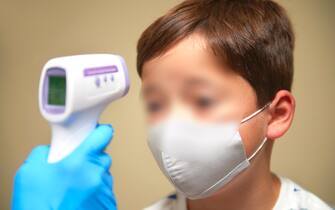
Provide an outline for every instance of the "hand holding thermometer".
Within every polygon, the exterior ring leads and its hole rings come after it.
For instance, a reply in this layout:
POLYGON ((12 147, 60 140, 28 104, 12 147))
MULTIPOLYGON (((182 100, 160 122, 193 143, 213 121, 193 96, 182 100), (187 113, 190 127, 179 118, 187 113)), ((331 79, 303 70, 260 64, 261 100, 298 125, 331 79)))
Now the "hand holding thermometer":
POLYGON ((39 108, 44 118, 49 121, 52 132, 52 137, 50 150, 48 158, 49 163, 56 162, 62 159, 68 155, 83 142, 86 137, 95 129, 98 120, 101 113, 109 103, 127 94, 129 87, 129 81, 127 68, 124 60, 121 56, 109 54, 88 54, 86 55, 79 55, 55 58, 48 61, 43 68, 40 80, 39 89, 39 108))

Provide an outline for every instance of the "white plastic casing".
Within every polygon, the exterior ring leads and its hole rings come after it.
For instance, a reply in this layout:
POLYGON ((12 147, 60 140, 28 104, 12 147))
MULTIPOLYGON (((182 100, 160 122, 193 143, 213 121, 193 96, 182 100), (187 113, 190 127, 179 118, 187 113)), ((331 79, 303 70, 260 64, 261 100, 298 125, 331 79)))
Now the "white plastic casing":
POLYGON ((52 134, 51 146, 48 158, 48 163, 56 162, 64 158, 82 143, 85 139, 94 129, 101 113, 108 104, 117 99, 127 94, 129 87, 128 71, 124 60, 121 56, 110 54, 87 54, 85 55, 78 55, 55 58, 48 61, 43 68, 40 80, 39 89, 39 105, 40 111, 44 118, 50 123, 52 134), (49 76, 65 76, 66 86, 65 105, 52 105, 48 104, 49 76))

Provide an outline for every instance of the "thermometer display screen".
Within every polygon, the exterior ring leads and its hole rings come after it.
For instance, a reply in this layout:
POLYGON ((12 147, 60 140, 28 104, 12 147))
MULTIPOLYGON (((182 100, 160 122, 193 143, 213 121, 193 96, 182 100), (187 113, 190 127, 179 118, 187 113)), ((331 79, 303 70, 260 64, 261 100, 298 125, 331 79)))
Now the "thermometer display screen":
POLYGON ((65 106, 66 92, 66 80, 65 76, 49 76, 48 96, 48 104, 51 105, 65 106))

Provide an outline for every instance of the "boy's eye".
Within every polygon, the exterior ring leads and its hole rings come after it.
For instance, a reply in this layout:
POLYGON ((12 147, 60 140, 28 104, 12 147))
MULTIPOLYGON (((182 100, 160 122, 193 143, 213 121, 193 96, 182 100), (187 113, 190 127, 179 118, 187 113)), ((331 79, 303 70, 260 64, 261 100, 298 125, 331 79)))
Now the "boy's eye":
POLYGON ((197 98, 195 102, 197 107, 201 109, 206 109, 211 107, 215 104, 215 100, 212 99, 208 97, 200 97, 198 98, 197 98))
POLYGON ((151 113, 154 113, 160 111, 162 109, 162 105, 158 102, 149 102, 147 105, 147 111, 151 113))

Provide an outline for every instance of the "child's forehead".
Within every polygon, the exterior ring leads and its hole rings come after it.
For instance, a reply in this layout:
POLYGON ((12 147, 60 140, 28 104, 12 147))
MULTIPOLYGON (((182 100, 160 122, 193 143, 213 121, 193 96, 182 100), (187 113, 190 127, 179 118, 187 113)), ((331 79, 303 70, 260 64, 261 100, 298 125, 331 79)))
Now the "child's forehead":
POLYGON ((144 63, 142 71, 142 92, 152 92, 152 90, 161 89, 171 89, 179 90, 185 88, 212 88, 221 89, 225 91, 228 91, 235 88, 242 88, 248 84, 247 81, 234 71, 233 71, 223 64, 219 62, 212 52, 207 46, 205 38, 199 34, 193 34, 177 43, 163 54, 152 59, 144 63))
POLYGON ((183 39, 171 47, 164 53, 144 63, 142 71, 142 77, 144 78, 152 76, 156 73, 173 73, 175 75, 181 74, 190 71, 195 70, 202 74, 206 73, 205 69, 218 68, 224 68, 217 61, 216 57, 215 57, 210 49, 208 49, 207 44, 205 39, 202 35, 198 34, 193 34, 183 39))
POLYGON ((190 92, 195 91, 213 91, 223 93, 228 91, 231 92, 235 90, 248 88, 249 84, 239 75, 233 72, 226 72, 221 69, 208 68, 206 69, 202 68, 196 69, 175 69, 154 69, 148 70, 147 74, 142 77, 142 82, 141 93, 144 95, 148 95, 156 93, 164 92, 168 91, 170 93, 181 93, 184 91, 190 92))

